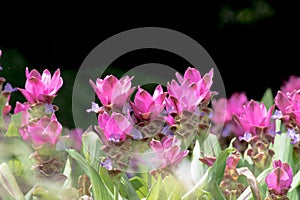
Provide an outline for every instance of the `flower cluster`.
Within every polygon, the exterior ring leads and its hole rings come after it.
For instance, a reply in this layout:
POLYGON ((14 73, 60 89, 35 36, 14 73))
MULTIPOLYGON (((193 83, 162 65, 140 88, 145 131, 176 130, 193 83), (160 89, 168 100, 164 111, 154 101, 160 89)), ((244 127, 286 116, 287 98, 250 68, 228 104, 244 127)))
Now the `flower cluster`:
POLYGON ((53 147, 57 142, 62 132, 62 125, 58 121, 54 113, 55 111, 54 106, 50 103, 52 103, 58 91, 62 87, 63 81, 60 75, 60 69, 56 70, 52 78, 50 71, 45 69, 42 75, 36 70, 29 71, 26 67, 26 78, 25 89, 17 88, 23 94, 27 101, 23 103, 17 102, 14 112, 22 114, 22 121, 20 131, 21 136, 24 140, 28 140, 33 143, 36 147, 39 147, 47 144, 53 147))
POLYGON ((300 141, 300 77, 292 76, 281 88, 274 99, 270 92, 261 101, 249 100, 245 93, 235 93, 229 98, 212 99, 216 92, 211 91, 214 70, 202 76, 198 70, 190 67, 182 75, 176 73, 177 79, 167 82, 166 87, 158 85, 151 91, 140 85, 135 87, 131 84, 134 77, 125 76, 121 78, 111 75, 102 78, 97 78, 95 82, 90 79, 90 84, 98 98, 87 111, 97 116, 98 123, 84 131, 79 127, 70 130, 61 124, 56 116, 58 108, 54 100, 64 83, 59 69, 52 74, 47 69, 42 72, 26 68, 25 72, 26 80, 24 88, 15 88, 10 84, 3 85, 5 79, 0 77, 0 199, 96 199, 192 199, 299 199, 300 141), (16 102, 14 110, 10 104, 11 94, 17 90, 26 98, 25 102, 16 102))
MULTIPOLYGON (((138 86, 137 91, 132 102, 130 98, 135 89, 131 83, 132 77, 127 76, 119 79, 112 75, 107 76, 103 79, 97 79, 96 83, 89 81, 102 105, 102 107, 93 102, 92 108, 87 110, 89 112, 93 111, 98 114, 98 126, 97 130, 105 144, 103 148, 106 152, 109 158, 104 159, 104 166, 107 166, 107 162, 111 162, 114 168, 118 168, 122 166, 128 166, 133 165, 131 161, 138 158, 128 158, 128 152, 120 154, 118 151, 129 149, 130 144, 137 140, 145 140, 149 142, 149 146, 159 155, 159 161, 155 163, 160 163, 157 169, 165 169, 170 165, 175 166, 187 155, 187 151, 180 151, 181 146, 176 137, 176 127, 185 125, 182 119, 187 118, 187 113, 196 117, 199 122, 199 117, 203 118, 203 114, 199 114, 202 108, 206 108, 213 93, 209 90, 212 84, 213 70, 201 77, 199 71, 194 68, 188 68, 185 72, 183 77, 178 73, 176 74, 178 81, 173 80, 167 84, 167 92, 163 92, 163 88, 160 84, 155 88, 152 95, 140 86, 138 86), (116 159, 116 155, 120 155, 116 159)), ((198 123, 193 130, 188 131, 194 132, 187 137, 193 138, 198 134, 198 123)), ((131 152, 140 151, 137 148, 129 151, 131 152)))

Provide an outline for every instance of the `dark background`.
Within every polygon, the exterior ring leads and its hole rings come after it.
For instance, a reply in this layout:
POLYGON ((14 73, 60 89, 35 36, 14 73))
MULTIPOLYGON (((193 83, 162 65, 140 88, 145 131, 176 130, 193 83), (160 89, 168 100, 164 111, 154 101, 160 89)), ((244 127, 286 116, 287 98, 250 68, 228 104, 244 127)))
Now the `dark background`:
MULTIPOLYGON (((38 20, 42 15, 42 11, 38 14, 31 16, 23 15, 14 19, 2 19, 0 33, 0 48, 3 52, 0 62, 4 69, 0 75, 6 77, 7 81, 18 87, 24 87, 24 72, 25 66, 42 70, 46 68, 53 70, 60 67, 65 83, 55 102, 61 109, 58 113, 59 118, 66 127, 73 127, 70 105, 73 81, 77 70, 84 59, 94 47, 110 36, 129 29, 148 26, 163 27, 173 29, 188 35, 200 43, 210 55, 216 64, 223 78, 228 97, 235 91, 246 92, 249 99, 259 100, 269 86, 275 94, 285 80, 292 74, 300 76, 299 46, 300 39, 298 6, 291 1, 244 0, 246 1, 216 1, 208 5, 201 4, 196 7, 174 11, 172 6, 160 11, 153 9, 147 12, 143 9, 120 13, 115 10, 110 10, 104 14, 101 9, 91 14, 77 13, 76 17, 71 17, 63 13, 59 15, 53 10, 48 18, 38 20)), ((182 58, 174 54, 157 50, 138 50, 122 56, 113 62, 112 66, 120 71, 145 63, 153 62, 165 64, 177 69, 182 72, 190 65, 182 58)), ((12 105, 17 100, 24 100, 19 94, 12 94, 12 105)))

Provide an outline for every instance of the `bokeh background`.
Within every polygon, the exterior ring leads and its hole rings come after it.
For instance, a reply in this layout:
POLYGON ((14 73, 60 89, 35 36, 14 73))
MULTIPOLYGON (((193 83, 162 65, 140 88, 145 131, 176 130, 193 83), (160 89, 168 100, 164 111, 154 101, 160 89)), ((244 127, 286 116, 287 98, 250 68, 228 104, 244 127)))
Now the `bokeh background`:
MULTIPOLYGON (((273 1, 261 0, 251 0, 235 1, 212 1, 206 4, 200 3, 192 9, 173 10, 172 6, 161 11, 157 7, 147 12, 145 9, 127 10, 123 13, 115 10, 110 7, 102 8, 87 15, 77 11, 77 17, 70 17, 65 13, 59 13, 54 10, 50 13, 47 19, 37 19, 42 16, 43 10, 29 18, 26 14, 16 18, 10 18, 8 14, 1 20, 0 39, 0 48, 3 52, 0 63, 3 68, 0 75, 4 77, 15 87, 24 87, 25 79, 25 67, 35 68, 41 71, 47 67, 53 72, 57 67, 61 69, 64 80, 64 85, 54 103, 60 106, 60 110, 57 114, 60 121, 67 127, 73 127, 71 104, 73 85, 77 70, 90 51, 105 39, 120 32, 137 27, 152 26, 163 27, 173 29, 188 35, 200 43, 208 52, 218 67, 224 81, 227 97, 234 92, 246 92, 249 99, 259 100, 267 88, 271 88, 274 94, 279 89, 284 80, 288 79, 290 75, 300 75, 299 47, 300 39, 298 5, 292 1, 284 0, 273 1), (102 10, 108 11, 103 14, 102 10)), ((169 52, 151 49, 144 49, 128 53, 120 57, 111 64, 112 73, 119 76, 128 69, 143 64, 151 62, 168 65, 182 72, 190 65, 186 60, 169 52)), ((25 101, 19 93, 13 93, 12 98, 12 106, 16 100, 25 101)), ((91 105, 83 105, 85 109, 91 105)))

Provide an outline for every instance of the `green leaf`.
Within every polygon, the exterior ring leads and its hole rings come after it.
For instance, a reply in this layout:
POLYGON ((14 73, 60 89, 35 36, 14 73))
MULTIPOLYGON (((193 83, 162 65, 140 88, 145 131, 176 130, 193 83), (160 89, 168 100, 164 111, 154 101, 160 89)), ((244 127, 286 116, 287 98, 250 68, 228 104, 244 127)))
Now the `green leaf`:
POLYGON ((114 181, 110 175, 108 173, 107 169, 103 167, 100 167, 99 171, 101 179, 102 179, 104 183, 111 192, 112 194, 114 191, 114 184, 113 180, 114 181))
POLYGON ((160 175, 157 180, 154 182, 146 199, 149 200, 153 200, 166 199, 164 194, 161 192, 162 186, 162 178, 160 175))
POLYGON ((293 182, 292 182, 290 190, 289 189, 290 192, 296 189, 300 184, 300 171, 298 171, 293 177, 293 182))
POLYGON ((38 198, 36 199, 51 200, 61 200, 61 199, 58 195, 53 193, 46 189, 42 187, 38 187, 40 186, 37 187, 36 186, 32 192, 33 197, 38 198))
POLYGON ((271 149, 273 149, 275 153, 273 158, 275 159, 279 159, 282 161, 288 162, 288 163, 292 165, 293 159, 292 157, 293 153, 293 146, 291 145, 291 141, 289 137, 288 137, 286 133, 281 133, 283 134, 276 134, 273 146, 271 146, 271 149))
POLYGON ((211 171, 211 175, 218 185, 219 185, 221 181, 223 178, 223 176, 226 164, 226 161, 231 152, 232 152, 236 149, 231 148, 227 148, 219 154, 216 161, 212 167, 211 171))
POLYGON ((101 152, 101 147, 102 145, 99 138, 97 134, 91 131, 86 131, 82 136, 82 142, 83 146, 82 147, 84 156, 90 165, 93 166, 96 171, 99 171, 100 156, 104 155, 102 151, 101 152))
MULTIPOLYGON (((121 195, 125 193, 127 194, 122 196, 126 196, 127 195, 128 199, 137 200, 141 199, 140 198, 137 193, 133 185, 128 178, 126 174, 125 173, 121 179, 121 186, 120 188, 121 192, 120 190, 121 195), (125 192, 122 191, 125 190, 125 192)), ((148 190, 147 188, 147 192, 148 194, 148 190)), ((135 177, 137 177, 136 175, 135 177)))
POLYGON ((219 154, 216 161, 213 166, 211 166, 201 178, 190 191, 183 195, 183 199, 185 198, 189 198, 190 195, 194 195, 198 188, 199 188, 208 192, 210 192, 215 199, 225 199, 224 195, 222 193, 219 188, 220 183, 223 178, 227 158, 235 149, 231 148, 227 148, 219 154))
POLYGON ((72 170, 70 162, 70 159, 68 158, 65 164, 65 166, 64 170, 63 175, 65 175, 67 178, 64 183, 63 188, 70 188, 72 185, 72 179, 71 174, 72 176, 72 170))
POLYGON ((71 157, 75 159, 78 164, 82 169, 89 177, 91 179, 93 195, 94 195, 94 199, 99 200, 108 200, 113 199, 113 195, 111 192, 104 183, 99 175, 95 170, 94 168, 89 165, 87 161, 83 158, 83 156, 73 149, 68 149, 67 151, 71 157))
POLYGON ((8 192, 10 196, 14 197, 16 199, 21 200, 25 199, 25 198, 15 179, 15 178, 11 172, 7 164, 6 163, 2 163, 1 165, 0 163, 0 182, 2 187, 8 192))
POLYGON ((200 146, 198 141, 197 139, 193 150, 191 164, 191 173, 192 179, 194 182, 195 183, 201 178, 207 169, 207 167, 203 164, 205 163, 200 162, 199 159, 201 156, 201 151, 200 146))
POLYGON ((163 189, 162 187, 163 193, 164 194, 166 195, 165 199, 172 200, 180 200, 182 195, 186 190, 185 191, 185 187, 181 181, 181 179, 178 180, 178 179, 173 176, 169 175, 164 178, 162 183, 163 185, 163 189))
POLYGON ((20 127, 21 121, 21 117, 22 113, 19 113, 11 115, 11 122, 8 127, 7 131, 5 135, 7 137, 20 137, 19 129, 20 127))
POLYGON ((262 98, 261 102, 264 103, 264 104, 268 110, 274 103, 274 100, 272 92, 272 89, 270 88, 268 88, 265 92, 262 98))
POLYGON ((222 150, 221 149, 217 135, 209 134, 205 141, 204 141, 200 147, 204 154, 205 155, 218 156, 222 150))
POLYGON ((0 142, 0 158, 1 162, 6 162, 10 169, 13 174, 19 178, 21 178, 23 183, 30 185, 33 185, 32 172, 31 167, 33 163, 32 159, 28 159, 28 158, 32 152, 32 150, 26 145, 22 139, 14 137, 7 137, 9 138, 4 137, 0 142))
POLYGON ((288 196, 289 199, 293 200, 296 199, 294 200, 299 199, 299 195, 297 191, 298 190, 292 190, 294 191, 289 191, 287 196, 288 196))
POLYGON ((146 198, 148 194, 148 185, 146 181, 140 177, 136 176, 132 178, 131 177, 130 182, 134 188, 139 198, 146 198))

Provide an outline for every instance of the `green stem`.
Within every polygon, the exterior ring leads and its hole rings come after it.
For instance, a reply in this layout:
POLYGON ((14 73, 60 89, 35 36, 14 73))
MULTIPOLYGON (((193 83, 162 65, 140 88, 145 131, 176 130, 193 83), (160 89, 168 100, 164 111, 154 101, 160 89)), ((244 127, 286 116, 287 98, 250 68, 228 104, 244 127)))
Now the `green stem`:
POLYGON ((120 185, 120 181, 115 181, 114 188, 114 200, 118 200, 119 192, 120 185))

